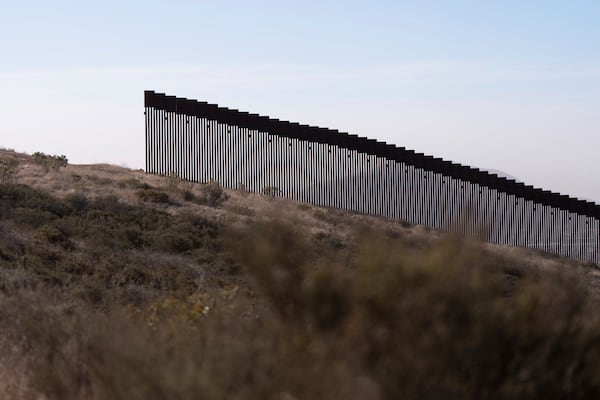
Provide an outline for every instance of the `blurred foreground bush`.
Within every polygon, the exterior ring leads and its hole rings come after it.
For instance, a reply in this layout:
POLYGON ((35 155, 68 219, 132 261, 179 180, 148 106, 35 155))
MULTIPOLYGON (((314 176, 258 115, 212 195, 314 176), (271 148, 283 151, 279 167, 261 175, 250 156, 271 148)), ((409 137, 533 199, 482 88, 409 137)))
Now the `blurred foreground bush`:
MULTIPOLYGON (((310 387, 322 385, 321 393, 329 393, 329 398, 341 398, 344 389, 356 393, 353 387, 358 377, 363 377, 384 398, 433 399, 447 398, 480 399, 596 398, 600 392, 600 323, 595 311, 596 302, 592 301, 580 276, 571 271, 542 270, 537 266, 485 252, 479 246, 449 239, 429 249, 411 247, 406 243, 371 232, 358 238, 359 247, 346 260, 313 258, 314 250, 290 224, 260 226, 258 235, 243 234, 234 241, 242 245, 237 253, 268 299, 291 342, 302 343, 294 361, 286 363, 288 371, 317 371, 310 387), (319 349, 313 358, 306 359, 306 349, 319 349)), ((298 375, 297 389, 300 394, 309 386, 303 375, 298 375)))
POLYGON ((0 356, 16 351, 29 387, 25 397, 56 399, 356 399, 589 399, 600 396, 600 322, 595 311, 598 304, 585 279, 590 272, 581 268, 559 270, 487 251, 482 246, 449 238, 431 244, 357 228, 351 243, 342 245, 333 240, 315 240, 294 221, 264 223, 253 220, 226 232, 195 215, 171 215, 153 208, 128 206, 111 197, 90 199, 75 194, 62 201, 19 185, 1 186, 7 216, 0 226, 0 320, 9 322, 0 325, 0 356))

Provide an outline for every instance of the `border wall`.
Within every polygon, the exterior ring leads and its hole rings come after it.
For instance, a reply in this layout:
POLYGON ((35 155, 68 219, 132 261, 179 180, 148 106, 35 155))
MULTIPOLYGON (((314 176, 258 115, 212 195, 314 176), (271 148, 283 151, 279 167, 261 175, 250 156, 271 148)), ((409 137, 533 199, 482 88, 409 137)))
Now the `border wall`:
POLYGON ((391 218, 467 235, 474 235, 494 243, 537 249, 572 258, 596 263, 600 262, 600 205, 541 189, 490 173, 378 141, 329 129, 308 126, 225 108, 212 104, 145 91, 145 108, 146 172, 154 174, 168 175, 173 173, 186 180, 200 182, 217 181, 226 188, 246 190, 257 193, 268 193, 320 206, 336 208, 391 218))

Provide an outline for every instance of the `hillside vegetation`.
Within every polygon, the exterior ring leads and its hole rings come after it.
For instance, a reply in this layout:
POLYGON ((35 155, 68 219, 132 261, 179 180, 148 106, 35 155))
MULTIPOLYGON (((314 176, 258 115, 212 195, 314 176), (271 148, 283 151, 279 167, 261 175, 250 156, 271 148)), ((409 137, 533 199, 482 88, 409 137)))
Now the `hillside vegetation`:
POLYGON ((600 320, 598 316, 598 268, 539 253, 496 246, 449 236, 405 223, 302 204, 275 197, 221 189, 218 183, 196 184, 108 165, 66 166, 66 159, 0 152, 0 398, 15 399, 410 399, 587 399, 600 397, 600 320))

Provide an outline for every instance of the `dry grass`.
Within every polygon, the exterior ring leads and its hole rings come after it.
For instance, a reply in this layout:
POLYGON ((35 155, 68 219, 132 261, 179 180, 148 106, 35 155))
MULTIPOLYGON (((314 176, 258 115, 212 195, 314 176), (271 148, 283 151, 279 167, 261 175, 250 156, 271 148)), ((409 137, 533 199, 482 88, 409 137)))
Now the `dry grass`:
POLYGON ((0 397, 23 399, 318 399, 434 399, 445 398, 480 399, 597 398, 600 393, 600 323, 596 311, 600 294, 597 268, 537 253, 451 238, 399 222, 299 204, 288 200, 229 190, 222 204, 206 204, 204 186, 111 166, 71 166, 46 172, 25 156, 0 151, 0 155, 19 158, 17 184, 0 185, 0 323, 0 397), (148 191, 170 201, 155 201, 148 191))

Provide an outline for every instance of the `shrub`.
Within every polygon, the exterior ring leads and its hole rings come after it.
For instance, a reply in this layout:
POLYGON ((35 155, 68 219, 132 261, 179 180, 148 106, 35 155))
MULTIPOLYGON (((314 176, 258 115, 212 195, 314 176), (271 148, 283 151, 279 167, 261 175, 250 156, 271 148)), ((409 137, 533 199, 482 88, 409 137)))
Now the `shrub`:
POLYGON ((255 209, 246 206, 232 205, 227 208, 227 210, 241 215, 249 216, 251 217, 255 215, 256 213, 255 209))
POLYGON ((69 242, 67 236, 60 230, 57 227, 49 225, 44 225, 36 230, 31 237, 34 239, 41 242, 47 242, 53 244, 59 244, 65 247, 69 247, 69 242))
POLYGON ((148 242, 151 247, 165 252, 174 253, 186 253, 199 248, 210 248, 214 246, 214 238, 217 234, 216 227, 211 223, 200 217, 191 214, 187 214, 180 217, 172 219, 168 225, 147 233, 147 238, 148 242))
POLYGON ((0 159, 0 183, 7 183, 12 181, 18 170, 19 162, 16 158, 10 157, 11 158, 0 159))
POLYGON ((309 383, 318 393, 328 393, 327 398, 342 398, 345 390, 351 391, 357 376, 365 376, 375 393, 365 398, 397 398, 400 392, 405 399, 439 398, 486 399, 590 398, 600 395, 600 352, 588 353, 600 339, 600 319, 595 315, 596 301, 585 293, 583 280, 569 271, 537 271, 518 259, 504 259, 485 252, 479 247, 456 241, 439 242, 424 249, 405 246, 402 240, 376 235, 360 236, 357 241, 361 244, 348 252, 346 257, 315 257, 313 249, 291 224, 254 226, 229 242, 236 249, 233 253, 256 280, 285 330, 290 351, 289 368, 277 371, 283 381, 297 382, 295 397, 311 398, 303 386, 309 383), (514 269, 517 264, 521 273, 508 281, 505 271, 514 269), (295 373, 295 369, 314 372, 316 380, 295 373), (305 349, 313 349, 310 356, 301 354, 305 349))
MULTIPOLYGON (((111 398, 133 400, 212 398, 257 399, 446 399, 594 399, 600 395, 600 319, 597 315, 598 293, 594 272, 558 259, 538 265, 521 256, 499 256, 483 247, 454 239, 425 241, 417 247, 398 225, 378 234, 362 226, 343 226, 344 230, 303 230, 297 221, 261 222, 249 218, 232 226, 225 239, 220 226, 196 214, 170 213, 145 204, 128 205, 111 196, 88 199, 76 194, 61 200, 23 185, 0 185, 0 201, 10 212, 0 224, 0 322, 0 355, 0 376, 22 364, 24 397, 58 400, 111 398), (69 239, 78 245, 68 249, 58 247, 69 239), (20 364, 4 357, 12 352, 20 364)), ((318 210, 335 224, 344 222, 344 215, 318 210)), ((2 398, 23 398, 2 390, 2 398)))
POLYGON ((181 192, 182 198, 183 196, 184 201, 192 202, 196 200, 196 195, 195 197, 194 193, 189 190, 184 190, 181 192))
POLYGON ((223 203, 227 198, 227 197, 220 183, 214 180, 210 180, 207 184, 203 186, 203 191, 204 199, 205 203, 213 207, 215 207, 223 203))
POLYGON ((152 187, 151 186, 144 182, 138 179, 134 178, 128 178, 130 179, 120 180, 117 184, 120 188, 124 188, 143 189, 149 189, 152 187))
POLYGON ((167 185, 166 183, 167 190, 174 192, 178 191, 180 183, 181 183, 181 179, 178 174, 172 171, 166 178, 167 185))
POLYGON ((171 204, 170 196, 166 193, 158 190, 152 189, 141 189, 136 192, 136 196, 142 200, 161 204, 171 204))
POLYGON ((82 212, 88 206, 89 202, 87 197, 79 193, 73 193, 66 196, 65 200, 68 205, 76 212, 82 212))
POLYGON ((113 183, 113 180, 109 178, 105 177, 101 177, 97 175, 90 175, 86 177, 88 179, 96 184, 101 185, 109 185, 113 183))
POLYGON ((280 195, 282 191, 278 187, 272 186, 266 186, 267 187, 264 187, 262 192, 265 195, 274 197, 280 195))
POLYGON ((56 170, 60 168, 68 165, 68 158, 64 155, 49 155, 42 152, 35 152, 32 156, 35 162, 43 167, 47 173, 50 169, 56 170))
POLYGON ((243 182, 239 182, 237 186, 237 191, 244 197, 246 197, 247 196, 249 192, 246 186, 243 182))
POLYGON ((52 220, 67 214, 69 210, 63 202, 42 191, 36 190, 24 185, 12 184, 0 185, 0 199, 2 203, 4 211, 8 214, 13 215, 16 220, 37 227, 43 225, 45 220, 52 220))
POLYGON ((176 173, 172 171, 166 178, 166 188, 168 191, 176 193, 177 192, 189 191, 193 187, 193 182, 188 181, 182 178, 176 173))

